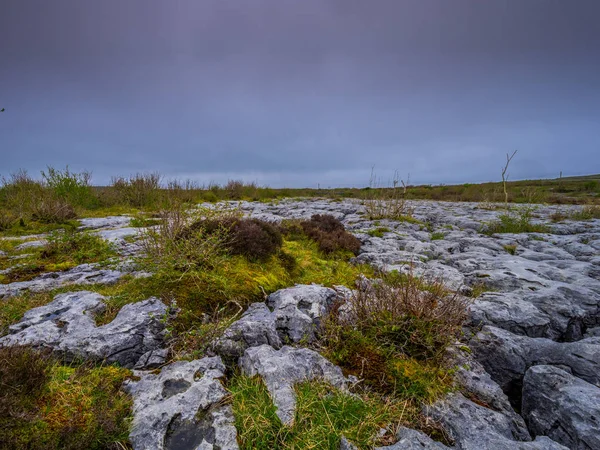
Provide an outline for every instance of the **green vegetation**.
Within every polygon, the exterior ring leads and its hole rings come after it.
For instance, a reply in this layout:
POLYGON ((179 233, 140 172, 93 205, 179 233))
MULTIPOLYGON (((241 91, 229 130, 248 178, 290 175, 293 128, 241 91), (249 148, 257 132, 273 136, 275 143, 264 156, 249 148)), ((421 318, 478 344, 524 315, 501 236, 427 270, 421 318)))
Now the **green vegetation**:
POLYGON ((517 210, 512 211, 499 215, 499 220, 490 224, 483 230, 486 234, 505 233, 530 233, 534 232, 541 233, 545 233, 549 232, 549 228, 545 225, 541 224, 536 224, 531 221, 533 213, 533 209, 525 207, 517 210))
POLYGON ((470 291, 467 295, 471 298, 477 298, 486 292, 491 292, 495 290, 491 288, 485 283, 483 282, 478 282, 470 286, 470 291))
POLYGON ((517 246, 517 244, 507 244, 503 246, 504 250, 506 250, 509 254, 514 255, 516 254, 517 246))
MULTIPOLYGON (((228 382, 242 448, 338 448, 342 434, 363 449, 392 442, 375 441, 379 427, 401 423, 420 428, 420 407, 453 389, 452 372, 444 358, 446 348, 459 338, 466 311, 466 300, 450 291, 440 282, 426 282, 412 275, 376 274, 370 267, 350 264, 349 259, 357 253, 361 245, 333 216, 317 215, 306 221, 293 220, 277 225, 242 217, 239 211, 216 203, 223 200, 277 201, 286 197, 360 198, 370 218, 408 221, 430 231, 430 240, 444 239, 445 234, 412 217, 410 199, 504 202, 503 183, 451 186, 411 186, 395 179, 390 188, 373 185, 364 189, 272 189, 233 180, 222 186, 200 187, 189 181, 163 183, 159 173, 114 178, 110 186, 92 187, 89 172, 75 173, 49 167, 38 182, 21 171, 2 181, 0 189, 0 235, 14 235, 51 232, 45 247, 16 251, 19 241, 0 241, 0 249, 12 256, 24 256, 17 267, 0 277, 1 283, 31 279, 43 272, 65 270, 82 263, 111 262, 116 250, 94 234, 77 231, 76 216, 100 217, 112 214, 135 214, 132 226, 157 228, 142 230, 140 266, 153 274, 147 278, 124 277, 114 285, 70 286, 43 293, 29 293, 2 300, 0 311, 0 336, 30 308, 48 303, 59 292, 89 289, 107 296, 107 309, 95 319, 99 325, 110 322, 123 305, 156 295, 180 312, 167 326, 175 359, 203 357, 212 341, 252 303, 277 290, 298 283, 319 283, 327 286, 342 285, 353 288, 362 274, 369 279, 382 275, 382 281, 363 281, 355 295, 324 322, 320 341, 315 345, 327 358, 361 380, 350 395, 317 381, 297 385, 298 408, 293 426, 281 425, 264 384, 258 379, 234 375, 228 382), (212 203, 211 207, 188 208, 199 201, 212 203)), ((26 349, 0 349, 0 448, 126 448, 131 402, 118 388, 131 372, 112 366, 97 367, 80 363, 69 365, 46 354, 26 349)), ((587 203, 579 212, 559 219, 587 220, 600 217, 600 193, 597 179, 565 179, 505 183, 507 202, 587 203)), ((548 232, 547 227, 533 223, 533 208, 508 209, 484 230, 488 233, 548 232)), ((483 282, 470 287, 472 299, 490 290, 483 282)), ((380 226, 366 233, 381 238, 391 229, 380 226)), ((505 245, 505 250, 514 255, 517 245, 505 245)), ((0 258, 0 269, 7 267, 8 258, 0 258)))
POLYGON ((377 227, 379 228, 372 229, 368 231, 367 230, 367 234, 373 237, 383 238, 384 234, 391 231, 389 228, 385 227, 377 227))
POLYGON ((341 392, 323 383, 315 382, 307 382, 296 385, 297 407, 295 419, 292 426, 283 426, 276 414, 276 409, 265 386, 260 378, 251 378, 235 375, 229 385, 240 443, 242 449, 325 449, 338 450, 341 436, 344 435, 361 449, 371 448, 376 444, 384 444, 375 440, 379 429, 400 418, 405 404, 401 402, 392 402, 374 394, 358 396, 341 392))
POLYGON ((484 205, 495 205, 506 200, 511 203, 589 204, 591 209, 584 211, 583 219, 599 216, 593 207, 600 204, 600 175, 543 180, 527 180, 502 183, 465 184, 446 186, 419 185, 415 186, 405 183, 395 175, 390 187, 384 187, 372 176, 370 186, 363 188, 307 189, 275 189, 237 180, 231 180, 223 186, 215 184, 201 187, 189 180, 164 182, 159 173, 140 173, 126 177, 114 177, 110 186, 95 187, 91 185, 91 173, 84 171, 80 173, 71 172, 67 166, 63 171, 49 166, 38 181, 22 170, 2 178, 0 190, 0 232, 10 230, 11 234, 46 231, 56 224, 67 224, 77 216, 97 216, 145 211, 158 211, 174 201, 181 203, 217 202, 227 200, 271 201, 286 198, 311 197, 322 197, 334 199, 353 198, 361 200, 367 209, 367 216, 372 220, 386 218, 407 221, 413 220, 410 200, 419 199, 480 202, 484 205))
POLYGON ((461 297, 448 291, 441 282, 426 283, 413 275, 391 274, 378 281, 362 283, 354 295, 345 303, 343 313, 330 315, 325 325, 325 330, 322 344, 328 357, 346 371, 360 378, 369 390, 416 402, 431 401, 451 388, 451 369, 444 366, 443 359, 446 347, 459 337, 462 324, 466 318, 467 302, 461 297))
MULTIPOLYGON (((47 239, 47 243, 42 247, 23 250, 27 252, 17 265, 13 266, 9 272, 0 276, 0 283, 7 283, 31 280, 42 273, 68 270, 77 265, 85 263, 95 263, 107 261, 116 256, 115 250, 105 240, 94 234, 69 230, 52 232, 47 239)), ((15 254, 14 247, 8 251, 15 254)), ((0 267, 5 266, 0 260, 0 267)))
POLYGON ((74 367, 65 365, 45 352, 40 353, 25 347, 0 348, 0 437, 0 448, 9 450, 58 448, 63 449, 90 449, 123 448, 128 438, 131 401, 120 389, 121 383, 132 374, 128 370, 111 366, 95 367, 85 364, 74 367))

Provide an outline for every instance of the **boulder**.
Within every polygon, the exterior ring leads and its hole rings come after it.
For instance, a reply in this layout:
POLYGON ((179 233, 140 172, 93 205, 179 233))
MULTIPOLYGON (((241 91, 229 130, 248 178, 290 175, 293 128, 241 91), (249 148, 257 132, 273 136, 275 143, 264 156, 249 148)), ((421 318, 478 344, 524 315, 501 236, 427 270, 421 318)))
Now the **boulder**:
POLYGON ((532 441, 527 429, 519 422, 514 421, 513 417, 484 407, 469 400, 460 394, 449 394, 445 400, 436 402, 433 406, 425 407, 425 414, 441 424, 455 442, 455 448, 461 450, 565 450, 566 448, 546 437, 541 436, 532 441))
MULTIPOLYGON (((9 327, 9 334, 0 339, 0 346, 28 345, 39 348, 49 348, 69 359, 89 359, 119 364, 124 367, 132 368, 150 352, 160 349, 163 343, 167 307, 157 298, 151 298, 141 302, 125 305, 119 312, 113 321, 103 326, 96 326, 94 316, 105 309, 104 297, 96 293, 86 291, 58 294, 51 303, 31 310, 25 313, 21 321, 9 327)), ((147 356, 147 360, 155 364, 157 360, 147 356)))
POLYGON ((220 378, 224 377, 225 367, 219 357, 208 357, 190 362, 179 361, 166 366, 157 374, 146 372, 136 372, 139 381, 128 380, 123 387, 133 398, 133 420, 130 435, 130 440, 134 450, 165 450, 188 449, 217 450, 238 450, 237 438, 231 406, 225 403, 228 393, 221 383, 220 378))
POLYGON ((254 303, 249 306, 247 310, 238 321, 234 322, 213 345, 213 350, 227 360, 236 360, 242 356, 247 348, 259 346, 265 344, 278 349, 283 345, 277 331, 275 316, 264 303, 254 303))
POLYGON ((294 419, 296 400, 294 385, 302 381, 323 380, 340 389, 345 389, 348 382, 344 377, 340 368, 334 365, 315 351, 304 348, 294 348, 285 346, 278 350, 266 345, 248 348, 240 359, 239 364, 244 375, 251 376, 261 375, 277 409, 277 414, 283 424, 291 424, 294 419))
POLYGON ((571 449, 584 450, 600 449, 600 388, 576 377, 557 367, 545 365, 538 365, 532 367, 526 372, 523 383, 522 413, 533 435, 546 435, 559 442, 571 449))
POLYGON ((588 338, 575 342, 557 342, 544 338, 532 338, 513 334, 508 331, 486 325, 470 342, 470 346, 477 358, 496 382, 500 384, 504 392, 515 400, 519 404, 522 379, 529 367, 540 364, 567 367, 574 375, 600 387, 600 343, 597 338, 588 338))
POLYGON ((328 313, 338 298, 338 293, 333 289, 314 284, 312 285, 297 285, 291 288, 279 290, 267 297, 267 304, 273 312, 278 333, 284 341, 295 343, 302 341, 312 342, 315 338, 321 318, 328 313))
POLYGON ((388 446, 380 447, 376 447, 375 450, 439 450, 450 449, 446 446, 433 440, 425 434, 416 430, 404 427, 400 427, 396 436, 398 440, 395 444, 388 446))

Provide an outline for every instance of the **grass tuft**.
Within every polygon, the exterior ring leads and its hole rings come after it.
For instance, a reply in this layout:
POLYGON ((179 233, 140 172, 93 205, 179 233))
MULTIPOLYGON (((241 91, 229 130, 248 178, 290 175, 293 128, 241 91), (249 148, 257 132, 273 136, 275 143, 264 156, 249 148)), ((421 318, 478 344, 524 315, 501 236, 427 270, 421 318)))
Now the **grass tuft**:
POLYGON ((379 430, 402 416, 403 402, 392 402, 374 394, 359 396, 341 392, 324 383, 318 382, 306 382, 296 385, 297 405, 294 423, 290 426, 284 426, 279 420, 268 392, 261 379, 235 375, 229 384, 241 449, 325 449, 338 450, 342 434, 361 449, 369 449, 380 443, 377 436, 379 430))

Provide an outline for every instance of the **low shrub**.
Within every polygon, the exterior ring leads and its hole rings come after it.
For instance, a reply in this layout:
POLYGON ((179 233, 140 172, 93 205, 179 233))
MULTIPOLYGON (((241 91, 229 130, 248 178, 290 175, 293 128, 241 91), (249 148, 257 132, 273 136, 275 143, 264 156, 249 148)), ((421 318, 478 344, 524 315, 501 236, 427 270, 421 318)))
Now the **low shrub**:
POLYGON ((194 222, 179 234, 178 239, 188 239, 195 234, 200 234, 205 237, 216 235, 223 235, 221 250, 231 255, 242 255, 250 260, 263 261, 273 255, 277 254, 281 248, 283 241, 280 230, 274 224, 253 218, 241 218, 230 214, 220 217, 202 218, 194 222))
POLYGON ((320 249, 327 254, 347 251, 357 255, 360 249, 360 241, 354 236, 346 231, 343 224, 337 219, 330 215, 313 215, 309 221, 302 221, 300 224, 305 234, 318 243, 320 249))
POLYGON ((443 366, 442 362, 447 346, 459 337, 462 325, 466 319, 468 300, 449 291, 441 281, 426 283, 410 274, 406 275, 391 274, 373 282, 364 281, 347 301, 325 321, 323 344, 329 357, 347 371, 363 379, 366 386, 382 393, 391 393, 407 399, 431 400, 447 390, 451 384, 449 370, 443 366))
POLYGON ((77 217, 77 215, 72 205, 65 200, 49 195, 45 195, 38 198, 31 208, 31 218, 36 221, 43 223, 65 223, 77 217))
POLYGON ((161 197, 160 189, 161 175, 155 171, 154 173, 138 173, 129 177, 112 177, 111 189, 113 196, 113 201, 119 204, 125 203, 127 205, 139 208, 146 207, 152 207, 157 205, 161 197))
POLYGON ((181 204, 174 204, 160 212, 160 222, 156 229, 143 229, 140 242, 143 250, 140 262, 147 270, 164 274, 189 273, 201 269, 208 269, 219 266, 223 262, 224 253, 229 237, 225 222, 232 220, 234 216, 233 212, 210 208, 194 209, 187 209, 181 204), (222 226, 209 229, 201 225, 216 224, 220 220, 222 226))
POLYGON ((73 206, 77 206, 85 208, 94 208, 97 204, 97 199, 94 195, 90 184, 91 178, 91 172, 85 171, 79 173, 71 172, 67 166, 64 170, 58 170, 48 165, 46 172, 42 171, 41 174, 46 184, 53 192, 57 199, 61 199, 73 206))
POLYGON ((10 211, 8 211, 0 209, 0 231, 3 231, 9 229, 17 220, 17 216, 13 213, 10 211))
POLYGON ((571 217, 575 220, 585 220, 600 219, 600 205, 587 205, 580 210, 574 213, 571 217))

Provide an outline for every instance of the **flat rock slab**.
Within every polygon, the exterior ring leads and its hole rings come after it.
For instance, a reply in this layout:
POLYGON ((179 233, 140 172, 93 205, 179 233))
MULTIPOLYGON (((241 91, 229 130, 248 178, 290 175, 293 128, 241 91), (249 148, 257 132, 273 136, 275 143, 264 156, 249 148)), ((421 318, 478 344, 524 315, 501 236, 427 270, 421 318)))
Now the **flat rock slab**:
POLYGON ((70 359, 87 359, 117 363, 124 367, 131 368, 144 356, 156 365, 156 357, 152 360, 150 352, 160 349, 163 343, 167 307, 155 297, 141 302, 125 305, 119 312, 113 322, 97 327, 93 316, 105 310, 104 297, 96 293, 83 291, 57 295, 51 303, 28 311, 20 322, 9 327, 9 334, 0 339, 0 346, 28 345, 39 348, 49 348, 70 359))
POLYGON ((294 389, 294 385, 302 381, 323 380, 340 389, 345 389, 348 381, 344 377, 340 368, 334 365, 318 353, 309 349, 284 346, 279 351, 267 345, 256 347, 248 348, 240 359, 239 364, 243 373, 248 376, 261 376, 277 408, 276 413, 284 425, 293 423, 296 404, 296 397, 294 389))
POLYGON ((46 273, 30 281, 24 281, 5 284, 0 284, 0 299, 15 296, 27 292, 39 292, 51 290, 67 285, 106 284, 115 284, 125 273, 110 269, 104 269, 92 264, 83 264, 63 272, 54 272, 46 273))
POLYGON ((109 216, 102 218, 84 218, 79 220, 80 224, 81 224, 80 229, 90 229, 113 228, 118 228, 127 227, 131 221, 132 217, 128 216, 109 216))
POLYGON ((209 357, 189 362, 179 361, 166 366, 157 374, 146 372, 136 372, 139 381, 126 381, 124 388, 132 397, 134 402, 133 419, 130 440, 135 450, 238 450, 237 435, 231 406, 224 403, 228 395, 220 380, 224 377, 225 367, 219 357, 209 357))
POLYGON ((529 369, 525 375, 523 386, 522 412, 532 433, 538 435, 547 435, 571 449, 584 450, 593 450, 600 449, 600 388, 571 375, 560 368, 546 365, 537 365, 529 369))

